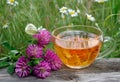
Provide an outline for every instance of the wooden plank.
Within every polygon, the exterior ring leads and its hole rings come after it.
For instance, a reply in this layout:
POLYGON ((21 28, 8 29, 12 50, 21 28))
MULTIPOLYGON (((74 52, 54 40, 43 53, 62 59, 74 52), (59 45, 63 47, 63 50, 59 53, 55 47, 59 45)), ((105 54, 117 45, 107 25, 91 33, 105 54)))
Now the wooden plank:
POLYGON ((24 78, 20 78, 15 75, 16 74, 12 75, 7 74, 6 69, 1 69, 0 72, 0 82, 69 82, 67 81, 72 82, 120 82, 120 59, 118 58, 116 59, 103 59, 97 60, 90 66, 84 69, 77 70, 66 68, 68 67, 63 66, 63 68, 61 70, 52 72, 51 76, 45 79, 41 79, 31 76, 24 78))

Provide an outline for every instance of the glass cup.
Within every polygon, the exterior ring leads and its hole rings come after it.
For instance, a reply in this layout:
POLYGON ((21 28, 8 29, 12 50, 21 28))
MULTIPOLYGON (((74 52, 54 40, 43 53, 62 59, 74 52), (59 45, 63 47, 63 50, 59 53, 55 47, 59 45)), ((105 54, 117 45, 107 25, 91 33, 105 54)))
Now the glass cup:
POLYGON ((102 58, 110 53, 114 50, 115 46, 115 41, 110 37, 103 37, 103 34, 101 30, 95 27, 82 25, 74 25, 72 26, 65 26, 58 28, 54 29, 52 33, 53 38, 54 48, 57 54, 61 60, 67 67, 77 69, 83 68, 87 67, 93 63, 95 59, 97 59, 102 58), (107 42, 111 43, 110 44, 108 48, 104 49, 104 51, 100 52, 102 45, 106 43, 107 42))

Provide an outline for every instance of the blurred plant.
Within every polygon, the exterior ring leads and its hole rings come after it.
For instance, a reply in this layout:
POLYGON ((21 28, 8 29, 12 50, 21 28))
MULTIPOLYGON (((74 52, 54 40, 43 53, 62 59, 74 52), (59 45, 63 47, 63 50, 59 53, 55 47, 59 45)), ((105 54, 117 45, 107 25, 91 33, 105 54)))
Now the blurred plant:
POLYGON ((4 24, 2 28, 6 28, 4 29, 9 28, 9 23, 5 23, 7 24, 4 24))
POLYGON ((102 3, 106 2, 107 1, 109 0, 95 0, 95 2, 102 3))
POLYGON ((14 0, 7 0, 7 4, 14 6, 17 6, 18 4, 18 2, 14 0))
POLYGON ((86 12, 87 19, 93 22, 95 21, 95 18, 91 15, 87 13, 86 12))
MULTIPOLYGON (((96 21, 95 17, 94 17, 90 14, 86 13, 88 12, 84 13, 80 12, 80 11, 77 7, 77 10, 74 10, 64 6, 60 8, 59 11, 61 15, 62 21, 63 19, 63 24, 68 25, 74 25, 74 22, 76 25, 76 21, 75 23, 76 20, 81 21, 82 21, 81 18, 84 19, 86 19, 94 23, 94 25, 100 29, 98 23, 96 21), (84 16, 81 15, 84 14, 84 16)), ((77 24, 81 24, 79 22, 77 24)))

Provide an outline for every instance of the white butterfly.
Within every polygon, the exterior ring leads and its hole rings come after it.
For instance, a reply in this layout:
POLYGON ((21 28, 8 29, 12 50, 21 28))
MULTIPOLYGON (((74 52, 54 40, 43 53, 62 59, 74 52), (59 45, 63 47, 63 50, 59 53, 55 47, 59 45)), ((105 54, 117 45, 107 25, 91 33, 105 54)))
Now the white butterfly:
POLYGON ((38 33, 38 29, 32 24, 28 24, 25 29, 25 32, 30 35, 34 35, 34 34, 38 33))

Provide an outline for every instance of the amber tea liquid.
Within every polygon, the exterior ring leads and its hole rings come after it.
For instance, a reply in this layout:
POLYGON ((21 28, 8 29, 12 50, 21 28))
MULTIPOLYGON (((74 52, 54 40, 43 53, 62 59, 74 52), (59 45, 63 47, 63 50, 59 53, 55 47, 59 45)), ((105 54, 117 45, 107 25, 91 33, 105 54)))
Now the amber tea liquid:
POLYGON ((56 52, 62 61, 65 65, 71 68, 75 68, 77 69, 86 67, 90 65, 95 59, 97 57, 101 47, 102 42, 99 40, 97 35, 91 33, 87 33, 82 31, 65 31, 57 35, 57 39, 58 38, 57 40, 56 38, 54 43, 56 44, 54 44, 56 52))

